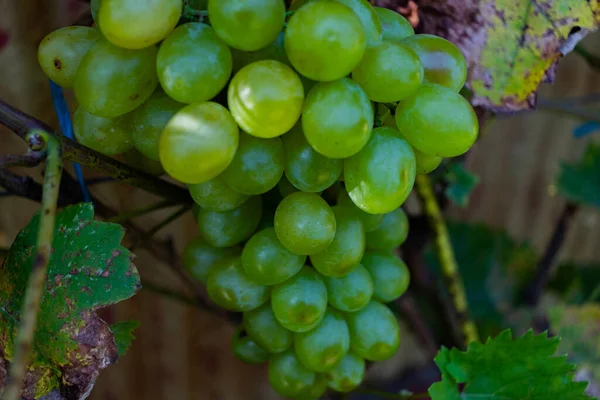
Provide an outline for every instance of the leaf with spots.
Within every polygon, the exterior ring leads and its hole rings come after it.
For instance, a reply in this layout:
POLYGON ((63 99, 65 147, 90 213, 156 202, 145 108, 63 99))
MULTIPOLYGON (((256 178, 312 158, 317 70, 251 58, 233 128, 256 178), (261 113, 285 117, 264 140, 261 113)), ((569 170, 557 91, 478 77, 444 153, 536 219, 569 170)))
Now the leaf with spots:
POLYGON ((536 92, 540 83, 553 81, 556 62, 572 50, 577 42, 590 32, 598 29, 600 22, 600 2, 596 0, 419 0, 419 16, 423 31, 444 37, 457 45, 466 57, 469 71, 467 85, 473 92, 472 104, 499 112, 507 112, 533 108, 536 101, 536 92))
MULTIPOLYGON (((87 396, 101 370, 117 360, 118 354, 114 336, 107 323, 97 316, 96 310, 129 298, 141 288, 139 275, 132 261, 134 255, 120 244, 124 234, 124 228, 117 224, 93 221, 93 206, 88 202, 64 208, 56 217, 54 236, 45 289, 41 303, 31 356, 31 366, 28 371, 22 397, 26 399, 38 398, 57 388, 64 399, 83 399, 87 396)), ((39 215, 35 215, 27 226, 17 236, 0 270, 0 390, 5 386, 6 378, 2 371, 6 369, 13 356, 17 328, 31 267, 34 261, 36 239, 39 223, 39 215)))

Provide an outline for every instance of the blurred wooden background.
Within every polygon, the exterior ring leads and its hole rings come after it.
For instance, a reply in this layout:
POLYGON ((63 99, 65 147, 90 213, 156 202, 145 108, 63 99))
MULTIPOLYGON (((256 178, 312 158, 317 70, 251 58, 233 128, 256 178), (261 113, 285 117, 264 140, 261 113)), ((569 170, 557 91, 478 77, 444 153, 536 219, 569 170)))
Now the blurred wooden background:
MULTIPOLYGON (((112 321, 135 319, 141 321, 136 340, 128 355, 101 375, 92 396, 95 400, 132 399, 215 400, 238 399, 273 399, 278 397, 267 387, 265 368, 244 365, 232 356, 229 345, 233 327, 212 316, 142 290, 135 298, 119 305, 104 315, 112 321)), ((451 210, 450 215, 463 220, 485 222, 508 231, 517 238, 531 241, 540 252, 545 247, 564 202, 560 197, 552 197, 550 188, 558 171, 560 161, 577 161, 585 146, 587 140, 573 138, 572 129, 581 122, 543 112, 501 118, 477 144, 467 159, 467 167, 481 177, 468 208, 451 210)), ((8 36, 8 44, 0 50, 0 98, 57 128, 57 122, 52 108, 48 84, 37 64, 37 46, 43 37, 52 30, 69 24, 82 10, 77 0, 0 0, 0 44, 8 36)), ((559 66, 556 84, 541 89, 541 95, 550 98, 577 96, 600 91, 600 74, 591 70, 577 56, 568 56, 559 66)), ((577 215, 560 258, 587 261, 600 260, 600 213, 584 208, 577 215)), ((36 210, 36 204, 16 198, 0 198, 0 246, 7 246, 36 210)), ((100 198, 122 211, 155 201, 148 194, 119 184, 106 184, 93 190, 100 198)), ((177 288, 178 281, 162 266, 144 251, 138 251, 136 264, 143 276, 177 288)), ((188 215, 160 233, 173 236, 179 249, 196 234, 192 216, 188 215)), ((24 150, 23 142, 0 126, 0 154, 15 153, 24 150)), ((422 362, 413 339, 406 334, 399 356, 405 365, 422 362)), ((148 226, 165 217, 169 211, 155 213, 141 221, 148 226)), ((589 47, 600 48, 600 37, 587 38, 589 47)))

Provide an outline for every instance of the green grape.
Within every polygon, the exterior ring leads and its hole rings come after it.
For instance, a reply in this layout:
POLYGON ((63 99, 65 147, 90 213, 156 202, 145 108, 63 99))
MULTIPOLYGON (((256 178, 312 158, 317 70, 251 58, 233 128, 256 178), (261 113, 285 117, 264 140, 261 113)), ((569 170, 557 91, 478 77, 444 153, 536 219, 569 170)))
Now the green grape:
POLYGON ((442 157, 454 157, 462 154, 469 150, 477 138, 479 125, 476 115, 468 101, 460 95, 445 87, 433 84, 424 84, 416 94, 398 104, 395 114, 395 118, 398 129, 410 144, 418 150, 426 154, 442 157))
POLYGON ((251 196, 242 194, 234 190, 226 184, 220 175, 203 183, 187 185, 193 200, 204 209, 211 211, 215 211, 222 212, 231 211, 239 207, 247 201, 251 196))
POLYGON ((351 351, 364 358, 371 361, 381 361, 392 357, 398 349, 400 341, 400 332, 397 320, 391 310, 384 305, 375 301, 371 301, 368 305, 359 311, 354 313, 347 313, 346 318, 349 329, 351 341, 351 351))
POLYGON ((265 285, 272 285, 280 283, 292 277, 302 269, 306 260, 306 256, 296 255, 285 248, 278 240, 273 228, 268 228, 254 234, 246 244, 242 253, 242 265, 247 275, 256 282, 265 285))
POLYGON ((374 286, 373 299, 386 303, 398 299, 407 289, 410 282, 410 274, 408 268, 400 258, 393 254, 366 252, 363 258, 362 263, 369 272, 373 280, 374 286))
POLYGON ((443 158, 433 155, 429 155, 422 152, 414 148, 413 149, 415 155, 416 165, 416 174, 426 174, 436 169, 442 162, 443 158))
POLYGON ((97 22, 104 36, 116 46, 129 49, 139 49, 154 45, 165 38, 176 26, 180 18, 182 10, 182 0, 146 0, 142 1, 130 0, 102 0, 97 11, 97 22))
POLYGON ((298 189, 307 192, 320 192, 331 186, 338 178, 341 174, 343 164, 342 160, 328 158, 318 153, 310 145, 303 134, 301 123, 297 123, 289 132, 282 136, 285 153, 285 174, 288 180, 298 189))
POLYGON ((256 343, 270 353, 279 353, 284 351, 291 347, 293 342, 293 333, 282 326, 276 318, 270 303, 268 303, 258 308, 244 313, 243 318, 243 323, 248 334, 256 343))
POLYGON ((342 276, 347 274, 359 264, 364 253, 365 247, 365 232, 364 227, 358 216, 344 206, 335 206, 331 208, 334 213, 336 222, 336 229, 334 239, 329 246, 322 251, 310 255, 310 259, 315 269, 324 276, 342 276))
POLYGON ((370 250, 391 250, 401 245, 406 240, 409 229, 408 219, 405 213, 400 207, 383 215, 383 219, 376 229, 366 234, 366 247, 370 250))
POLYGON ((254 51, 264 48, 274 41, 283 28, 285 20, 285 5, 283 0, 208 0, 208 12, 210 21, 218 36, 230 46, 237 49, 247 51, 254 51))
POLYGON ((304 90, 299 77, 290 67, 278 61, 272 60, 265 60, 255 62, 244 67, 236 73, 229 85, 227 94, 229 108, 231 113, 242 130, 254 136, 262 138, 272 138, 283 134, 291 129, 301 116, 304 99, 304 90))
POLYGON ((173 100, 165 93, 157 90, 147 101, 127 115, 128 120, 131 126, 133 143, 137 150, 145 156, 155 161, 159 161, 159 144, 160 138, 165 127, 168 122, 184 105, 173 100))
POLYGON ((382 39, 382 26, 378 15, 371 4, 366 0, 333 0, 348 7, 359 17, 366 36, 367 46, 373 46, 379 44, 382 39))
POLYGON ((98 117, 89 113, 83 107, 78 107, 73 114, 73 127, 74 135, 78 142, 105 155, 112 156, 125 152, 133 148, 133 143, 127 126, 122 118, 106 118, 98 117))
POLYGON ((316 374, 303 366, 296 355, 291 349, 285 352, 272 355, 269 360, 268 367, 268 379, 271 386, 282 396, 291 397, 300 395, 305 391, 310 389, 315 384, 316 374))
POLYGON ((249 364, 260 364, 266 362, 269 357, 269 353, 262 348, 248 336, 243 336, 243 328, 241 327, 235 331, 232 341, 232 350, 235 356, 242 361, 249 364))
POLYGON ((346 158, 358 153, 366 144, 370 138, 374 122, 374 112, 370 101, 365 93, 358 84, 346 78, 335 81, 319 83, 312 88, 306 97, 302 117, 302 128, 307 140, 316 151, 329 158, 346 158))
POLYGON ((278 190, 282 197, 285 197, 290 194, 299 191, 287 178, 284 174, 280 180, 277 186, 278 190))
POLYGON ((367 39, 359 18, 347 7, 331 1, 319 1, 308 3, 296 11, 289 20, 286 28, 284 42, 285 50, 290 62, 299 73, 310 79, 318 81, 331 81, 339 79, 349 74, 360 61, 365 51, 367 39))
POLYGON ((394 41, 399 41, 407 37, 415 35, 414 29, 408 20, 398 13, 389 9, 381 7, 373 7, 378 16, 382 26, 382 36, 383 40, 394 41))
POLYGON ((167 124, 159 142, 159 150, 160 160, 168 174, 182 182, 190 184, 196 184, 208 181, 223 172, 233 159, 239 143, 239 130, 229 111, 221 105, 211 102, 196 104, 191 104, 178 111, 167 124))
POLYGON ((359 64, 352 72, 352 79, 358 83, 372 101, 387 103, 395 102, 405 99, 417 91, 423 79, 423 68, 417 55, 407 47, 390 41, 383 41, 379 45, 368 48, 359 64))
POLYGON ((305 367, 312 371, 319 372, 325 372, 331 370, 342 358, 348 352, 350 345, 350 340, 348 328, 344 319, 339 313, 334 310, 328 310, 319 324, 313 329, 307 332, 298 332, 294 334, 294 347, 297 357, 305 367))
POLYGON ((323 318, 327 308, 327 291, 325 285, 317 272, 309 267, 304 267, 300 272, 288 280, 273 287, 271 295, 272 299, 272 306, 276 319, 287 329, 296 332, 306 332, 316 327, 323 318))
POLYGON ((223 41, 219 39, 211 27, 202 23, 191 22, 177 27, 161 45, 157 56, 157 68, 158 78, 162 87, 169 96, 182 103, 197 103, 209 100, 216 96, 225 86, 230 77, 232 68, 232 58, 231 51, 223 41))
POLYGON ((292 399, 297 400, 318 400, 322 398, 326 391, 328 386, 329 382, 325 374, 316 374, 315 380, 312 386, 302 391, 292 399))
POLYGON ((403 45, 412 49, 419 57, 424 69, 424 82, 429 83, 438 84, 447 87, 456 92, 459 92, 466 82, 467 70, 467 66, 465 58, 461 51, 453 44, 447 40, 438 36, 427 34, 420 34, 405 38, 402 42, 403 45))
POLYGON ((288 250, 301 255, 308 255, 320 252, 330 245, 334 238, 336 230, 336 222, 334 214, 329 205, 315 193, 296 192, 289 195, 282 200, 276 210, 274 220, 274 226, 278 239, 288 250))
POLYGON ((383 214, 371 214, 364 211, 357 207, 356 205, 349 196, 346 190, 343 189, 339 191, 337 199, 337 204, 340 206, 346 207, 360 219, 365 229, 365 232, 370 232, 376 229, 379 225, 383 218, 383 214))
POLYGON ((153 93, 158 83, 156 73, 156 57, 157 51, 154 46, 139 50, 130 50, 119 48, 101 37, 90 49, 81 62, 76 74, 74 82, 74 92, 79 105, 96 116, 107 118, 113 118, 130 112, 146 101, 153 93))
POLYGON ((100 3, 100 0, 91 0, 90 3, 90 9, 92 17, 94 21, 97 21, 97 15, 100 3))
POLYGON ((239 145, 233 160, 221 175, 224 182, 233 189, 238 192, 250 195, 256 195, 265 193, 274 188, 282 177, 284 168, 284 149, 282 141, 278 137, 267 139, 252 136, 242 132, 240 134, 239 145))
POLYGON ((339 392, 349 392, 358 387, 364 378, 366 368, 364 359, 351 352, 344 356, 340 362, 327 374, 329 379, 329 387, 339 392))
POLYGON ((217 263, 209 270, 206 287, 209 297, 218 305, 230 311, 243 312, 257 308, 268 301, 269 297, 269 290, 266 286, 260 285, 254 282, 245 274, 241 265, 240 257, 226 258, 221 262, 217 263))
POLYGON ((123 157, 127 164, 143 172, 156 176, 160 176, 165 172, 160 162, 155 160, 150 159, 140 153, 137 149, 134 148, 123 154, 123 157))
POLYGON ((338 310, 346 312, 355 312, 365 307, 370 301, 372 297, 374 289, 373 281, 368 271, 361 263, 343 277, 322 277, 327 287, 328 301, 331 306, 338 310))
POLYGON ((206 241, 210 245, 216 247, 228 247, 240 243, 249 238, 256 229, 261 219, 262 207, 260 197, 256 196, 250 198, 238 208, 233 210, 224 212, 210 211, 205 209, 201 209, 198 214, 197 221, 200 234, 206 241))
POLYGON ((184 249, 182 256, 184 268, 189 271, 192 276, 201 282, 206 283, 210 269, 218 263, 228 258, 241 257, 241 249, 239 246, 220 248, 210 246, 202 237, 198 236, 189 242, 184 249))
POLYGON ((90 27, 78 26, 72 26, 56 30, 47 35, 42 41, 39 46, 37 55, 39 63, 44 73, 53 81, 59 85, 66 88, 72 88, 76 73, 83 59, 89 50, 98 40, 101 36, 99 31, 90 27))
POLYGON ((380 214, 390 212, 402 205, 410 193, 415 182, 416 169, 414 153, 409 143, 393 128, 385 127, 375 128, 369 142, 362 151, 348 159, 344 160, 344 172, 346 189, 353 202, 361 209, 369 213, 380 214))

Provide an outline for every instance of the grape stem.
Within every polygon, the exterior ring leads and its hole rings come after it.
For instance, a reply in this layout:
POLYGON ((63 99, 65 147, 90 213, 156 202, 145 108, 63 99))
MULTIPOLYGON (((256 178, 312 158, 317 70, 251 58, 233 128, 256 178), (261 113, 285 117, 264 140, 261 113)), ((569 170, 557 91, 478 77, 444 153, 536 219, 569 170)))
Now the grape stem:
POLYGON ((184 214, 191 208, 187 206, 181 206, 178 210, 171 214, 166 218, 154 226, 143 235, 142 235, 130 246, 129 250, 133 251, 133 250, 141 245, 156 234, 156 233, 169 224, 184 214))
POLYGON ((461 328, 465 346, 474 341, 478 341, 479 337, 477 329, 474 323, 469 316, 469 312, 468 303, 465 290, 454 253, 450 240, 448 230, 439 206, 434 194, 430 178, 426 175, 418 175, 416 178, 416 189, 422 204, 424 211, 428 217, 431 228, 435 235, 435 245, 437 256, 439 260, 446 285, 452 299, 452 303, 461 328))
POLYGON ((8 400, 19 400, 22 385, 27 369, 28 357, 32 345, 41 299, 45 288, 46 274, 51 252, 60 183, 62 172, 62 151, 60 143, 56 138, 42 131, 33 131, 26 135, 27 141, 31 139, 45 143, 45 147, 47 152, 45 173, 39 222, 36 251, 28 282, 23 305, 20 315, 20 320, 15 348, 15 353, 10 365, 9 376, 3 399, 8 400))
POLYGON ((127 211, 115 216, 108 219, 107 222, 119 223, 127 220, 141 216, 161 209, 170 207, 174 205, 171 201, 165 200, 154 204, 136 209, 127 211))
POLYGON ((26 167, 34 167, 40 164, 46 157, 46 153, 43 151, 30 151, 25 154, 19 155, 7 155, 0 157, 0 167, 13 167, 17 166, 26 167))
POLYGON ((111 158, 103 155, 55 132, 44 123, 0 100, 0 122, 12 130, 23 140, 31 130, 37 129, 43 131, 60 142, 64 158, 100 172, 124 183, 134 186, 163 198, 179 204, 191 204, 192 200, 187 190, 179 186, 175 185, 129 166, 111 158))
POLYGON ((203 22, 208 16, 208 10, 198 10, 194 8, 189 5, 189 0, 184 0, 183 7, 182 16, 187 19, 192 20, 199 22, 203 22))

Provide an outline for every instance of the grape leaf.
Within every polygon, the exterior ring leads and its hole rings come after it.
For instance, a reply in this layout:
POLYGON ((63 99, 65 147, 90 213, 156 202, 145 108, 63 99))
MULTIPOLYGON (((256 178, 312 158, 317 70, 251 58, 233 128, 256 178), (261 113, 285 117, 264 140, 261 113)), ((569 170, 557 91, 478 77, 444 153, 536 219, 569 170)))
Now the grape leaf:
MULTIPOLYGON (((57 214, 51 255, 45 289, 39 311, 38 322, 31 355, 31 366, 27 373, 22 398, 27 399, 37 398, 59 388, 61 394, 68 393, 65 397, 72 399, 85 398, 91 389, 100 371, 117 360, 118 355, 114 337, 107 323, 97 316, 95 311, 100 308, 126 299, 134 295, 141 287, 138 273, 132 262, 133 254, 119 244, 125 232, 120 225, 93 220, 93 206, 89 203, 82 203, 66 208, 57 214)), ((34 216, 28 225, 18 234, 0 271, 0 390, 4 387, 6 380, 1 371, 6 368, 14 354, 15 338, 31 266, 33 261, 40 214, 34 216)))
POLYGON ((140 325, 139 321, 131 320, 133 321, 127 321, 116 323, 111 325, 110 328, 114 336, 116 344, 119 357, 125 356, 135 337, 133 333, 140 325))
POLYGON ((466 169, 462 163, 451 163, 450 167, 444 175, 448 185, 446 188, 445 193, 448 199, 453 203, 461 207, 466 207, 468 204, 470 195, 477 185, 479 181, 479 177, 466 169))
POLYGON ((574 165, 562 163, 561 170, 557 183, 558 192, 569 200, 573 202, 600 207, 600 144, 590 143, 586 149, 579 164, 574 165))
POLYGON ((591 31, 596 30, 600 22, 600 3, 596 0, 419 0, 419 16, 424 32, 438 35, 446 38, 457 45, 466 56, 469 72, 467 85, 474 93, 472 104, 497 112, 508 112, 534 108, 538 86, 544 82, 551 82, 554 78, 556 62, 564 55, 572 51, 576 43, 591 31))
POLYGON ((547 400, 551 399, 570 400, 590 400, 584 393, 588 382, 573 382, 575 366, 567 363, 566 358, 554 356, 560 340, 556 338, 548 338, 546 334, 534 335, 531 330, 521 337, 513 340, 510 330, 505 330, 494 339, 490 338, 485 344, 474 342, 469 345, 467 352, 443 347, 434 359, 442 374, 442 381, 435 383, 430 387, 429 392, 432 400, 547 400), (464 386, 460 392, 459 384, 464 386))

